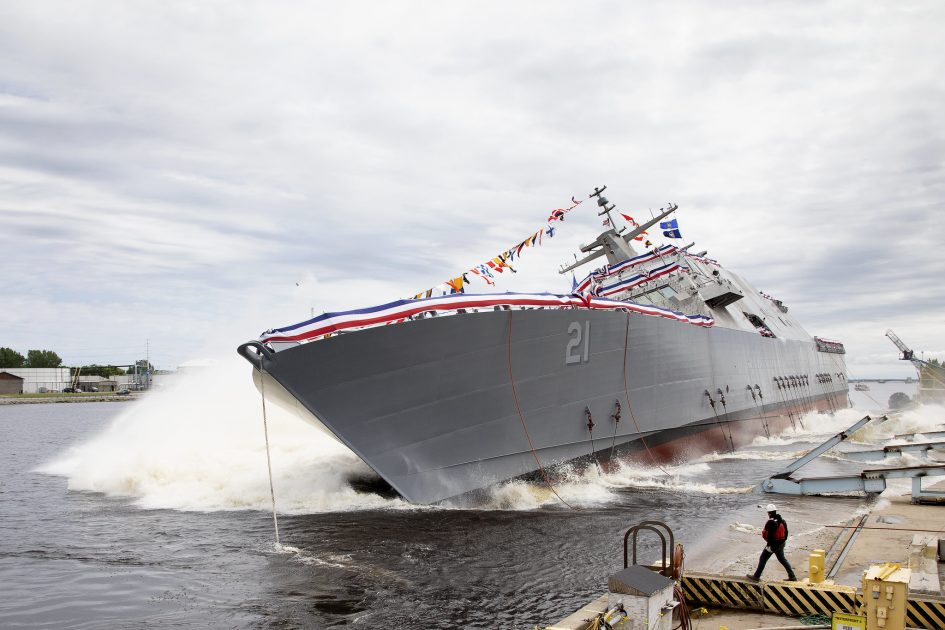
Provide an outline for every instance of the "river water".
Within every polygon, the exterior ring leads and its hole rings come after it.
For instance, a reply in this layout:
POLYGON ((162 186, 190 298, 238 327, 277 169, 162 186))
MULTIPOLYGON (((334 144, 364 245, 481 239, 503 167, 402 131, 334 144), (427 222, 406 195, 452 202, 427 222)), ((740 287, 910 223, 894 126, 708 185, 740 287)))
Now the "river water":
MULTIPOLYGON (((530 628, 555 621, 602 593, 608 574, 622 567, 622 531, 645 518, 667 521, 693 558, 715 546, 743 523, 762 524, 757 504, 771 500, 753 487, 807 448, 855 421, 874 402, 855 397, 856 409, 805 419, 805 430, 757 443, 734 456, 717 455, 663 470, 628 466, 606 475, 592 469, 564 480, 556 489, 576 510, 564 506, 545 486, 510 482, 480 497, 436 507, 416 507, 370 489, 374 476, 356 457, 301 422, 269 408, 274 481, 283 547, 275 547, 259 400, 244 369, 219 368, 213 377, 192 378, 133 403, 0 405, 0 628, 136 628, 140 627, 317 628, 336 626, 411 628, 530 628)), ((897 428, 930 428, 943 418, 941 411, 907 414, 897 428)), ((843 458, 825 458, 809 472, 829 475, 852 467, 843 458)), ((873 400, 884 403, 892 391, 915 393, 899 382, 887 393, 871 383, 873 400)), ((784 512, 802 513, 810 499, 780 499, 784 512)), ((833 499, 828 509, 855 510, 862 499, 833 499)), ((755 543, 742 551, 754 557, 755 543)))

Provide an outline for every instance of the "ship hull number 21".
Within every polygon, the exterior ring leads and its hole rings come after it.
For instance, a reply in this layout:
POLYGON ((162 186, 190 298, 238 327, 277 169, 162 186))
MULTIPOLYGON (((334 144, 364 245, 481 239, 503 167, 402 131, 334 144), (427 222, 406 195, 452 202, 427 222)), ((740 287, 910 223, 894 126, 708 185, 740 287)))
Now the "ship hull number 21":
POLYGON ((565 361, 566 365, 578 364, 583 362, 587 363, 589 359, 590 322, 585 320, 583 328, 579 322, 571 322, 568 327, 569 340, 566 347, 565 361))

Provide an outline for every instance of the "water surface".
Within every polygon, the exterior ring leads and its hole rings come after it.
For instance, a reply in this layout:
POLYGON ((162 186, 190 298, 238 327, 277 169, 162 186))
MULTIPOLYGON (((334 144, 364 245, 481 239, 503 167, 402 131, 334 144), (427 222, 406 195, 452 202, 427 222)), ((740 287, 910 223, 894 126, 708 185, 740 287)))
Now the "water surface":
MULTIPOLYGON (((761 523, 757 503, 771 500, 751 487, 858 414, 809 420, 810 431, 759 442, 734 457, 724 454, 662 470, 631 467, 603 475, 594 470, 574 475, 556 489, 579 510, 565 508, 546 488, 520 482, 507 484, 478 499, 436 507, 417 508, 389 496, 354 491, 346 480, 371 474, 356 458, 293 419, 270 418, 275 480, 282 538, 290 552, 274 549, 262 431, 257 408, 244 401, 181 405, 176 397, 131 402, 0 406, 0 503, 0 627, 105 628, 159 627, 314 628, 345 625, 420 628, 529 628, 558 620, 603 592, 607 575, 622 566, 621 534, 629 525, 648 518, 666 521, 693 557, 730 536, 734 523, 761 523)), ((840 459, 818 461, 808 474, 831 474, 856 467, 840 459)), ((784 511, 804 514, 810 499, 778 498, 784 511)), ((853 512, 862 500, 831 498, 837 511, 853 512)))

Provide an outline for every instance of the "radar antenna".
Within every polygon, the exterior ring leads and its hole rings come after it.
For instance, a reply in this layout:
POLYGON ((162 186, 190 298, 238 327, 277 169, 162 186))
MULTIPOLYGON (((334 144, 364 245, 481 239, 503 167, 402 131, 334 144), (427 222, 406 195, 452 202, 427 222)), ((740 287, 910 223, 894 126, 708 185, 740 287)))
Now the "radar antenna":
POLYGON ((615 209, 615 205, 609 202, 607 198, 602 196, 603 191, 608 187, 606 185, 599 188, 595 187, 594 192, 589 196, 598 198, 597 203, 601 210, 598 214, 598 216, 607 216, 607 222, 614 231, 618 234, 623 232, 627 229, 623 226, 618 230, 614 221, 610 213, 615 209))

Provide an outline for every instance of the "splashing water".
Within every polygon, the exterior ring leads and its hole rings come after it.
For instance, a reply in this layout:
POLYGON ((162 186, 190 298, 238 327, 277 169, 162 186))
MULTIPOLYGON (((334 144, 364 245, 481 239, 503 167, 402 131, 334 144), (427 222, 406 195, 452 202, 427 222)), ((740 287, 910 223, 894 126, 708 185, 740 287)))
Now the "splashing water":
MULTIPOLYGON (((215 510, 270 509, 260 397, 250 382, 250 373, 246 365, 236 359, 220 361, 212 371, 178 376, 177 381, 166 389, 155 390, 133 404, 100 434, 75 447, 39 469, 43 472, 67 477, 70 490, 99 492, 112 496, 133 497, 139 507, 210 511, 215 510)), ((356 492, 349 484, 350 478, 372 476, 373 472, 349 450, 312 427, 272 405, 267 405, 277 505, 280 512, 296 513, 408 506, 404 501, 356 492)))
POLYGON ((760 535, 763 528, 754 525, 737 522, 729 523, 729 529, 736 532, 745 533, 755 535, 760 535))
POLYGON ((890 440, 894 435, 903 434, 920 434, 927 431, 942 431, 945 420, 945 407, 938 405, 922 405, 917 407, 888 415, 888 420, 880 423, 871 423, 858 432, 855 437, 871 442, 880 442, 890 440))
MULTIPOLYGON (((721 453, 715 452, 704 456, 698 461, 705 462, 717 462, 734 460, 751 461, 783 460, 788 459, 796 459, 801 457, 808 452, 807 450, 791 451, 741 450, 734 453, 726 452, 721 453)), ((798 443, 797 439, 793 440, 785 439, 783 445, 793 445, 798 443)), ((772 442, 766 442, 767 445, 772 442)))
MULTIPOLYGON (((614 501, 619 491, 645 489, 689 493, 714 494, 744 494, 752 491, 752 487, 722 487, 703 481, 711 467, 705 462, 695 462, 672 466, 654 467, 620 461, 615 463, 608 472, 591 465, 580 471, 572 466, 566 466, 556 471, 560 479, 554 483, 554 491, 569 504, 585 508, 603 505, 614 501)), ((483 509, 528 510, 560 503, 559 499, 545 483, 511 480, 490 488, 488 501, 475 507, 483 509)), ((472 507, 461 500, 445 502, 448 507, 467 508, 472 507)))

